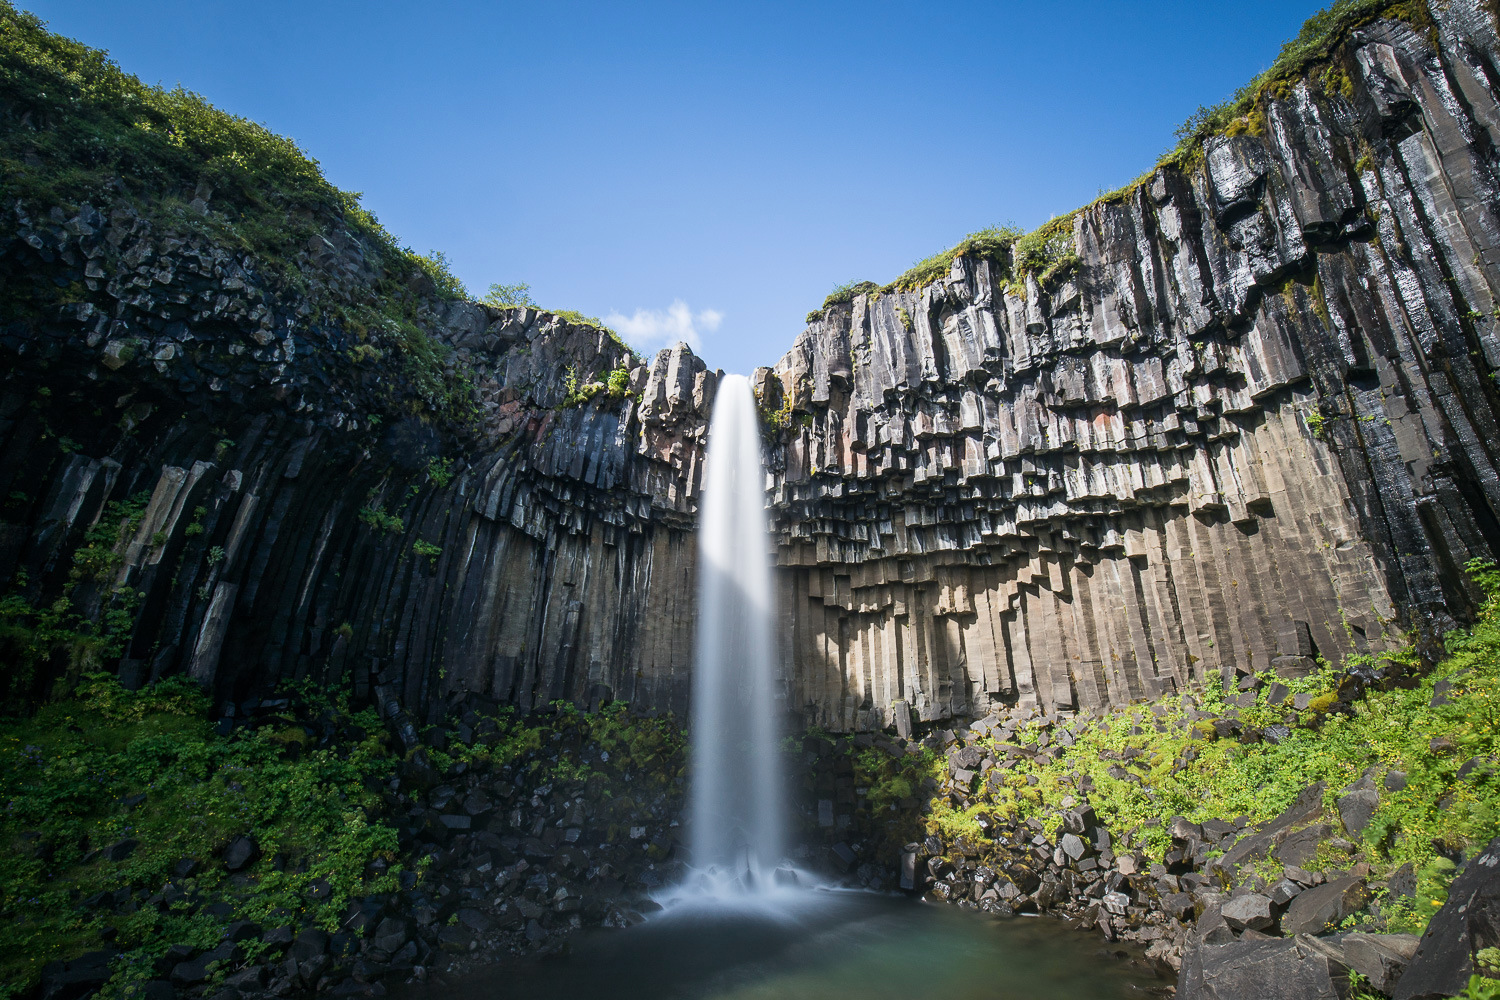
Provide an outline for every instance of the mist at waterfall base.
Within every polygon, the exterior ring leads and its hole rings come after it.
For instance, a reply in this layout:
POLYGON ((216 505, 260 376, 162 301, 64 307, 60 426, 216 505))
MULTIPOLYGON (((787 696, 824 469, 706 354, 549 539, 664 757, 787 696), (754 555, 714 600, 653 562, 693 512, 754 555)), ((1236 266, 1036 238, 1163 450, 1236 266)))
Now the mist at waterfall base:
POLYGON ((765 893, 774 887, 773 871, 782 862, 786 814, 777 742, 772 574, 760 429, 753 390, 745 376, 729 375, 718 386, 710 427, 698 531, 698 619, 695 630, 689 786, 689 842, 693 874, 685 893, 715 897, 765 893))

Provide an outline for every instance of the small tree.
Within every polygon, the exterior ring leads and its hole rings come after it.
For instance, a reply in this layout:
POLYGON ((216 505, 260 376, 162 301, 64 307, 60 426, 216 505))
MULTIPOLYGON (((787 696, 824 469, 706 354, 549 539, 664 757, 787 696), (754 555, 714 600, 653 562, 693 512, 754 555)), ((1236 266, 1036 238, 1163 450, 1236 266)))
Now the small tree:
POLYGON ((536 307, 536 303, 530 296, 529 283, 520 283, 509 285, 496 283, 490 285, 488 293, 483 297, 483 302, 489 305, 499 307, 536 307))

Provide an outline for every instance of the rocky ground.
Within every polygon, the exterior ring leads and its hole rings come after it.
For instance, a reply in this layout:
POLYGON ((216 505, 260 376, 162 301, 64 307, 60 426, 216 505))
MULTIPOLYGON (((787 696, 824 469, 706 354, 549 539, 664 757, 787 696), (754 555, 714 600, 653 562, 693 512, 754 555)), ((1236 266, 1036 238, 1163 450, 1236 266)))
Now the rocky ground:
MULTIPOLYGON (((100 923, 101 947, 45 966, 35 993, 45 1000, 75 1000, 101 989, 114 996, 235 998, 308 994, 382 996, 386 980, 422 979, 434 968, 449 970, 511 954, 562 951, 568 934, 583 926, 625 927, 657 907, 650 892, 677 878, 682 742, 671 721, 631 719, 620 711, 587 716, 568 710, 509 726, 465 706, 446 727, 429 727, 410 753, 389 756, 390 774, 365 782, 379 797, 370 819, 394 828, 398 850, 378 853, 365 864, 363 885, 385 883, 386 891, 352 894, 334 921, 324 906, 339 888, 323 878, 308 881, 301 900, 254 920, 236 918, 255 909, 258 895, 274 891, 281 875, 307 863, 268 852, 253 831, 230 838, 215 856, 181 858, 164 884, 132 884, 125 869, 119 889, 74 901, 78 910, 100 923), (146 910, 163 929, 143 946, 123 950, 115 939, 146 910), (209 918, 210 938, 170 941, 174 919, 209 918)), ((251 728, 267 717, 284 718, 289 702, 280 699, 242 705, 239 724, 251 728)), ((126 861, 139 845, 126 839, 82 858, 83 868, 126 861)), ((345 736, 307 716, 301 719, 312 747, 336 747, 345 736)), ((417 736, 402 712, 395 710, 390 744, 417 736)))
MULTIPOLYGON (((1250 693, 1247 710, 1145 707, 1134 717, 1079 718, 1037 714, 999 715, 913 739, 862 736, 843 745, 809 740, 808 755, 822 753, 846 765, 817 803, 833 860, 876 889, 892 881, 927 898, 997 914, 1036 913, 1062 916, 1108 940, 1139 943, 1164 975, 1176 977, 1183 998, 1263 995, 1266 984, 1286 984, 1283 996, 1346 996, 1352 987, 1398 997, 1457 995, 1474 974, 1489 971, 1481 952, 1500 943, 1485 907, 1500 906, 1500 883, 1493 876, 1500 839, 1470 860, 1449 890, 1446 879, 1483 840, 1464 842, 1464 800, 1494 765, 1492 754, 1466 752, 1464 738, 1407 733, 1432 760, 1441 761, 1448 783, 1427 789, 1432 814, 1391 831, 1385 814, 1409 808, 1415 793, 1407 773, 1395 766, 1370 765, 1344 786, 1312 781, 1272 815, 1162 816, 1172 801, 1162 774, 1191 776, 1195 798, 1211 799, 1212 771, 1197 757, 1220 751, 1245 757, 1293 739, 1321 740, 1341 750, 1337 710, 1369 717, 1356 685, 1344 686, 1345 703, 1299 694, 1273 683, 1268 691, 1250 693), (899 801, 873 801, 894 768, 924 784, 913 792, 929 802, 916 824, 899 801), (1100 787, 1111 781, 1145 795, 1159 814, 1124 827, 1118 789, 1100 787), (1424 840, 1430 859, 1424 866, 1401 860, 1402 840, 1424 840), (1186 749, 1166 762, 1152 739, 1181 733, 1186 749), (1100 733, 1112 728, 1130 745, 1119 751, 1101 746, 1100 733), (865 860, 900 852, 895 870, 865 860), (1082 754, 1096 759, 1101 778, 1078 765, 1082 754), (1265 723, 1268 700, 1287 722, 1265 723), (1008 813, 1006 803, 1029 801, 1037 808, 1008 813), (1012 800, 996 789, 1018 789, 1012 800), (897 818, 878 821, 882 808, 897 818)), ((1458 689, 1471 697, 1478 686, 1471 675, 1427 681, 1396 697, 1441 711, 1458 689)), ((1395 669, 1380 684, 1414 683, 1395 669)))
MULTIPOLYGON (((580 927, 627 927, 656 909, 652 891, 681 881, 691 860, 683 803, 686 743, 673 718, 633 715, 618 702, 587 714, 562 701, 526 717, 476 697, 454 702, 445 724, 418 728, 390 690, 357 714, 320 696, 241 701, 209 727, 203 695, 181 681, 129 693, 109 679, 3 733, 8 878, 31 878, 4 898, 19 942, 69 939, 35 981, 40 1000, 80 1000, 102 986, 105 996, 245 998, 313 994, 380 996, 388 984, 451 974, 517 954, 560 953, 580 927), (332 813, 298 812, 307 795, 338 800, 332 813), (229 818, 179 843, 173 826, 229 818), (217 790, 204 798, 183 797, 196 781, 217 790), (102 788, 79 787, 78 774, 94 772, 102 788), (343 838, 341 826, 370 829, 370 837, 343 838), (311 843, 298 827, 323 823, 311 843)), ((1304 678, 1251 673, 1230 686, 1096 714, 1015 709, 959 724, 840 737, 814 728, 785 741, 797 866, 850 887, 906 892, 999 916, 1032 913, 1068 918, 1081 930, 1136 946, 1189 997, 1229 997, 1265 980, 1298 984, 1289 996, 1344 996, 1352 988, 1406 998, 1462 993, 1471 975, 1500 971, 1500 892, 1496 817, 1500 815, 1500 606, 1492 595, 1472 631, 1449 635, 1445 659, 1428 667, 1412 653, 1323 667, 1304 678)), ((1476 579, 1494 595, 1495 571, 1476 567, 1476 579)))

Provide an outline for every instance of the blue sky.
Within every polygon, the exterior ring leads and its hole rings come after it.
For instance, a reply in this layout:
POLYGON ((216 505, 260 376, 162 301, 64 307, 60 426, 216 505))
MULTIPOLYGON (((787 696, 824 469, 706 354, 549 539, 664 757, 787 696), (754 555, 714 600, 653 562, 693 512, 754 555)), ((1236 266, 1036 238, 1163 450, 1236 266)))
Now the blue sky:
POLYGON ((406 3, 258 0, 18 0, 61 33, 109 50, 123 68, 152 83, 180 84, 298 141, 337 186, 356 191, 397 237, 419 251, 440 249, 476 295, 493 282, 528 282, 539 304, 607 318, 640 349, 688 338, 711 366, 742 372, 778 360, 833 285, 852 280, 886 281, 971 231, 1007 221, 1031 228, 1143 173, 1172 141, 1172 129, 1198 106, 1222 100, 1267 65, 1317 2, 1005 3, 622 3, 406 3))

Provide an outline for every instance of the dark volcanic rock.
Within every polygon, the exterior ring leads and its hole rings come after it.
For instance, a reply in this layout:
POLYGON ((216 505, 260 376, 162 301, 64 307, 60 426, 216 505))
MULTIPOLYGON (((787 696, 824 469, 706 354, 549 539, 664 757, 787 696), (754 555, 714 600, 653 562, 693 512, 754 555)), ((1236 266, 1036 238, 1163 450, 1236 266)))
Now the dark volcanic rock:
POLYGON ((1348 916, 1361 910, 1370 896, 1359 878, 1347 877, 1308 889, 1293 899, 1282 917, 1281 924, 1283 932, 1289 935, 1301 934, 1318 935, 1336 927, 1348 916))
POLYGON ((223 861, 226 868, 232 872, 241 871, 254 862, 260 855, 260 850, 255 840, 251 837, 242 835, 234 838, 224 850, 223 861))
POLYGON ((112 951, 93 951, 67 962, 52 962, 43 968, 41 976, 41 1000, 76 1000, 94 992, 110 978, 110 964, 116 953, 112 951))
POLYGON ((1263 930, 1271 926, 1274 922, 1271 899, 1254 892, 1227 900, 1221 907, 1220 912, 1225 920, 1233 930, 1263 930))
POLYGON ((1379 794, 1372 789, 1359 789, 1345 795, 1338 800, 1338 809, 1345 832, 1356 838, 1365 828, 1379 803, 1379 794))
POLYGON ((1376 990, 1390 994, 1418 949, 1419 940, 1415 935, 1351 933, 1344 936, 1341 942, 1345 961, 1351 969, 1365 976, 1376 990))
POLYGON ((1304 941, 1295 939, 1237 940, 1215 945, 1193 944, 1184 955, 1177 990, 1177 1000, 1341 1000, 1345 992, 1342 979, 1347 973, 1347 969, 1304 941))
POLYGON ((1409 964, 1391 994, 1394 1000, 1426 1000, 1430 998, 1454 996, 1464 991, 1473 970, 1472 955, 1483 948, 1500 946, 1500 838, 1496 838, 1469 862, 1452 883, 1447 900, 1430 921, 1409 964))
MULTIPOLYGON (((835 731, 985 716, 997 704, 1067 712, 1107 707, 1273 667, 1289 677, 1347 653, 1388 649, 1394 620, 1427 644, 1477 609, 1459 567, 1492 551, 1500 488, 1497 405, 1500 182, 1493 168, 1500 38, 1482 2, 1431 4, 1429 26, 1384 18, 1331 41, 1325 57, 1347 83, 1329 87, 1324 73, 1260 93, 1261 133, 1211 137, 1189 167, 1167 166, 1068 217, 1045 267, 1026 269, 1012 252, 955 256, 946 268, 820 308, 774 368, 753 374, 768 413, 768 476, 787 667, 786 706, 835 731)), ((686 711, 698 490, 718 375, 681 344, 641 359, 597 326, 535 309, 448 299, 418 275, 397 303, 381 287, 380 249, 337 207, 312 219, 318 238, 275 263, 104 190, 56 206, 7 201, 0 216, 0 279, 12 308, 0 338, 0 496, 11 497, 0 537, 0 579, 24 569, 38 607, 70 588, 71 557, 111 502, 147 495, 137 532, 119 545, 116 573, 73 594, 81 613, 97 616, 119 587, 142 595, 124 648, 156 654, 121 664, 127 678, 190 675, 222 701, 266 692, 293 675, 349 682, 414 741, 464 691, 528 709, 559 699, 686 711), (400 309, 402 334, 340 317, 370 302, 400 309)), ((1270 855, 1279 835, 1263 831, 1225 864, 1270 855)), ((1221 738, 1277 738, 1222 717, 1221 738)), ((38 141, 39 176, 66 173, 38 141)))

